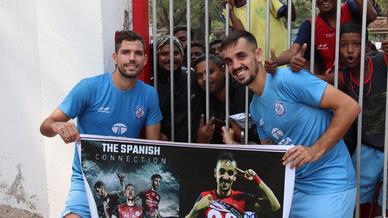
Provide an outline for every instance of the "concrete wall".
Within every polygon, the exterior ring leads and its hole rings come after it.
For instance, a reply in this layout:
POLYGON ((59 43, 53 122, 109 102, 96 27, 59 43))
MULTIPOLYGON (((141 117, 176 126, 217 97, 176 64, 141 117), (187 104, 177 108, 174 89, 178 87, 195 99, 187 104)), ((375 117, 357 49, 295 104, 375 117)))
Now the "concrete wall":
POLYGON ((53 111, 69 91, 80 79, 107 71, 113 70, 111 56, 113 49, 113 36, 115 30, 123 28, 124 10, 128 10, 131 18, 130 7, 132 0, 109 1, 86 0, 82 1, 72 0, 63 1, 57 0, 0 0, 0 49, 2 53, 0 60, 1 77, 0 84, 0 95, 3 102, 0 117, 2 124, 0 128, 1 145, 0 160, 0 214, 5 211, 10 212, 5 217, 21 217, 26 212, 33 216, 52 217, 58 217, 62 210, 66 199, 70 181, 71 167, 74 151, 74 145, 66 145, 58 137, 52 138, 42 137, 39 132, 39 126, 42 120, 53 111), (12 210, 20 210, 21 213, 13 213, 12 210))
MULTIPOLYGON (((0 117, 1 122, 0 131, 1 142, 0 147, 0 204, 2 209, 4 205, 9 205, 16 209, 25 210, 44 216, 48 214, 46 169, 44 147, 39 132, 39 123, 41 119, 41 109, 40 81, 39 51, 37 34, 36 1, 32 0, 28 1, 0 0, 0 49, 1 53, 0 58, 0 98, 2 102, 0 117)), ((3 216, 5 211, 0 211, 3 216)))

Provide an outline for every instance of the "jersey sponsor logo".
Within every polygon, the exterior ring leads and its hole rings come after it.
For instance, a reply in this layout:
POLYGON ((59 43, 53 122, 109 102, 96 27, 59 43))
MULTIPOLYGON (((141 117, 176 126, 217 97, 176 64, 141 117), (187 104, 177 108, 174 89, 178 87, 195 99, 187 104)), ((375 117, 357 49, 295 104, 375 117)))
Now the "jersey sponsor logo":
POLYGON ((137 119, 139 119, 143 118, 144 114, 144 110, 142 106, 138 106, 135 111, 135 115, 137 119))
POLYGON ((274 108, 275 111, 278 116, 281 116, 285 114, 285 108, 282 102, 276 102, 274 108))
POLYGON ((335 34, 337 33, 326 33, 325 36, 325 38, 331 38, 335 37, 335 34))
POLYGON ((112 126, 112 130, 115 134, 120 135, 124 134, 127 130, 127 126, 125 124, 119 123, 117 123, 112 126))
POLYGON ((283 131, 277 128, 273 128, 272 130, 272 134, 274 138, 278 141, 277 144, 282 145, 290 145, 292 141, 291 138, 288 137, 284 137, 284 135, 283 131))
POLYGON ((326 43, 322 43, 324 44, 320 44, 317 46, 317 50, 328 50, 329 48, 328 49, 328 44, 326 43))
POLYGON ((259 125, 260 127, 264 125, 264 121, 262 117, 259 122, 259 125))
POLYGON ((278 140, 282 138, 283 138, 284 134, 281 130, 277 128, 273 128, 272 130, 272 134, 274 138, 278 140))
POLYGON ((110 108, 108 107, 100 107, 97 112, 100 113, 111 113, 110 110, 110 108))

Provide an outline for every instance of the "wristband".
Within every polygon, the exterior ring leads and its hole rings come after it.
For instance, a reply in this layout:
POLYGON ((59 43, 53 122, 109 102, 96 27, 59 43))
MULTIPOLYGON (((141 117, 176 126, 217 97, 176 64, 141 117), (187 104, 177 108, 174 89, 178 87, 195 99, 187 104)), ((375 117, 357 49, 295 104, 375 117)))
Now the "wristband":
POLYGON ((260 185, 261 181, 262 181, 260 177, 256 175, 256 176, 253 177, 253 181, 256 185, 260 185))

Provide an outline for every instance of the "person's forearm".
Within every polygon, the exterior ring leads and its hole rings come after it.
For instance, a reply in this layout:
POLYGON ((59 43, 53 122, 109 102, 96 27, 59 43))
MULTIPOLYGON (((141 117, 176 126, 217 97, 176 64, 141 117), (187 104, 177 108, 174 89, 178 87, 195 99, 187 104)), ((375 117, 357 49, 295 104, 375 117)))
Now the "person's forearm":
POLYGON ((277 66, 281 66, 287 64, 289 64, 291 57, 292 57, 297 54, 298 51, 301 46, 298 44, 294 43, 290 48, 282 52, 276 59, 277 66))
POLYGON ((264 196, 267 200, 269 204, 271 211, 277 211, 281 206, 278 200, 270 188, 262 181, 261 181, 259 185, 258 184, 260 190, 262 191, 264 196))
POLYGON ((316 141, 312 147, 316 151, 318 155, 317 157, 320 157, 340 140, 341 140, 348 130, 354 121, 360 111, 359 105, 353 101, 346 101, 342 102, 342 106, 336 110, 332 119, 329 126, 324 134, 316 141))
POLYGON ((232 25, 234 30, 245 30, 245 28, 240 19, 236 16, 235 15, 233 12, 230 12, 230 17, 232 25))
MULTIPOLYGON (((367 22, 368 24, 374 21, 377 17, 377 13, 371 2, 368 0, 367 5, 367 22)), ((363 0, 355 0, 355 4, 356 3, 358 8, 360 12, 360 17, 362 17, 363 5, 363 0)))
POLYGON ((53 118, 49 117, 47 118, 46 118, 43 122, 40 127, 40 131, 42 135, 49 137, 53 137, 58 133, 55 133, 52 127, 52 125, 56 122, 53 118))

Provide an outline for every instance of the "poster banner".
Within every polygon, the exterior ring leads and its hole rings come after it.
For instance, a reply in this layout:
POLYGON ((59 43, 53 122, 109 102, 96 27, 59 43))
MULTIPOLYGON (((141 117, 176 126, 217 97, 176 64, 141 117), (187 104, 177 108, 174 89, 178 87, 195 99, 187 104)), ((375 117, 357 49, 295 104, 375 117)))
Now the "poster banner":
POLYGON ((269 217, 274 218, 288 217, 291 202, 294 183, 295 171, 281 164, 281 158, 290 146, 270 145, 225 145, 180 143, 88 135, 81 135, 81 145, 77 146, 84 174, 85 185, 87 189, 90 208, 93 217, 124 217, 129 218, 152 217, 183 217, 242 218, 269 217))

